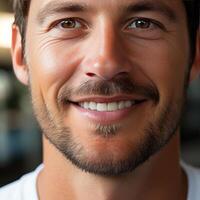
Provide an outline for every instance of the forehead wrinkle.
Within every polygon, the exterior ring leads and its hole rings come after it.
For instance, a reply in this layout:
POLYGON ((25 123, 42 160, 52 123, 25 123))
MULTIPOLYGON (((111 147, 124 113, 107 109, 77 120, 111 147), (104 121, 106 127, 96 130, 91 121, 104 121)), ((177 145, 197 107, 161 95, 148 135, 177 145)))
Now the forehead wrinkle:
POLYGON ((90 9, 88 5, 84 3, 79 3, 71 1, 65 2, 51 1, 42 8, 40 10, 38 13, 37 17, 37 21, 41 24, 44 22, 45 18, 50 16, 53 15, 60 13, 65 13, 72 12, 70 13, 77 12, 85 12, 89 10, 90 9))

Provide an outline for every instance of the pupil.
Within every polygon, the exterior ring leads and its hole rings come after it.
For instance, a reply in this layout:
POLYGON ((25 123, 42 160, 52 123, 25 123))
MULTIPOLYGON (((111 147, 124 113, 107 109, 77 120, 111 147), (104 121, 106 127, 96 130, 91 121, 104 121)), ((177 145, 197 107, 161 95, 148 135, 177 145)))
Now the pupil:
POLYGON ((149 28, 149 22, 143 21, 139 20, 141 21, 137 21, 136 24, 136 26, 140 28, 149 28))
POLYGON ((75 25, 74 21, 70 20, 66 20, 62 22, 61 26, 64 28, 74 28, 75 26, 75 25))

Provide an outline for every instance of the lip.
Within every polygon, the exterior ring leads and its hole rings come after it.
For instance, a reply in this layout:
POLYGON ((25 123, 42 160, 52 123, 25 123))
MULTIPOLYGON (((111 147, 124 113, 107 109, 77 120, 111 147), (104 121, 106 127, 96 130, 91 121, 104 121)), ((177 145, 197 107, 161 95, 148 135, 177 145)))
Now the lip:
MULTIPOLYGON (((110 111, 96 111, 83 108, 77 104, 71 103, 71 105, 75 108, 78 113, 77 114, 93 122, 106 125, 107 124, 116 123, 121 121, 125 119, 135 110, 144 105, 147 101, 148 100, 144 100, 139 103, 137 103, 128 108, 120 109, 122 110, 110 111)), ((93 101, 95 100, 93 99, 92 99, 93 101)), ((110 100, 109 98, 108 100, 110 100)))

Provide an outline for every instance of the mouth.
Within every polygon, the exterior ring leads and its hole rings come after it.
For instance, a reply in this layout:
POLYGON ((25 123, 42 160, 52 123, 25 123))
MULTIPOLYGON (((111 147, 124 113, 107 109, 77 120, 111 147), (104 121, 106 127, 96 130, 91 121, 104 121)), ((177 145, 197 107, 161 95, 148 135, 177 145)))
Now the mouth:
POLYGON ((74 105, 79 107, 90 111, 105 112, 113 112, 122 110, 130 108, 141 103, 142 103, 148 99, 125 96, 116 96, 114 97, 92 97, 82 98, 75 100, 68 100, 67 102, 74 105))
POLYGON ((72 105, 75 109, 78 115, 88 119, 96 122, 97 123, 106 124, 115 123, 120 120, 120 121, 124 119, 129 116, 130 113, 137 108, 138 108, 144 104, 147 100, 147 99, 140 98, 122 97, 90 97, 92 98, 88 98, 73 100, 68 100, 68 105, 72 105))
POLYGON ((81 107, 82 108, 88 110, 102 112, 112 112, 119 111, 125 109, 131 108, 133 106, 142 102, 142 99, 141 101, 131 100, 126 100, 122 101, 118 101, 108 102, 104 102, 98 103, 100 102, 91 101, 77 102, 79 103, 71 102, 74 104, 81 107))

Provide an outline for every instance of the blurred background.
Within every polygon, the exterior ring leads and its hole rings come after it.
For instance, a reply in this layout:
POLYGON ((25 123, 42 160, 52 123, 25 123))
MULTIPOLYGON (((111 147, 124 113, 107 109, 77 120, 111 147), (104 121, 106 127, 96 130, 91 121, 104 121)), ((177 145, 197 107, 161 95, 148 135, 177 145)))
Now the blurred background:
MULTIPOLYGON (((33 116, 28 89, 17 81, 13 73, 10 53, 11 25, 13 21, 13 16, 10 1, 0 0, 0 186, 4 185, 19 178, 23 174, 33 170, 37 165, 41 163, 41 135, 40 130, 33 116)), ((200 166, 200 78, 192 83, 188 91, 188 96, 187 107, 184 114, 181 129, 181 153, 182 159, 195 166, 200 166)))
POLYGON ((8 183, 18 178, 23 174, 32 170, 41 162, 41 135, 37 124, 33 116, 32 111, 29 94, 27 88, 25 87, 17 81, 13 74, 10 51, 11 25, 13 21, 13 17, 10 0, 0 0, 0 186, 8 183))

